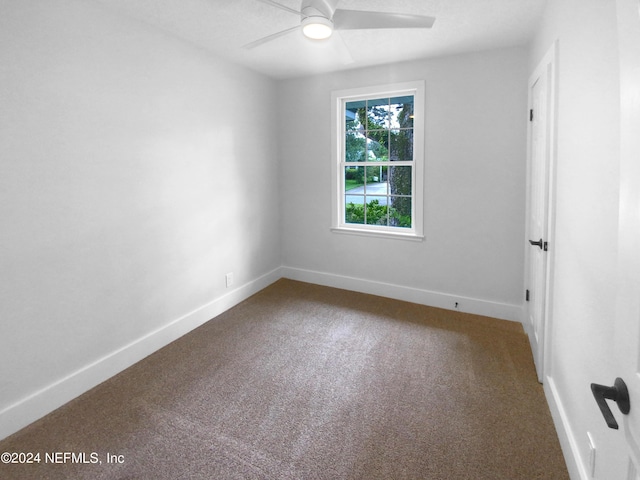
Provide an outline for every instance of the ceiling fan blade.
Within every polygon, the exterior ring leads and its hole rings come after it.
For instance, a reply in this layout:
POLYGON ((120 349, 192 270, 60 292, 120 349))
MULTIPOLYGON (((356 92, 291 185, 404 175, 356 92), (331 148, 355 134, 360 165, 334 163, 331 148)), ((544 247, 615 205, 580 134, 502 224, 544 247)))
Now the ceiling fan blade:
POLYGON ((249 43, 241 47, 249 50, 280 37, 288 34, 301 27, 297 25, 290 28, 270 35, 249 43))
POLYGON ((406 28, 430 28, 433 24, 436 18, 426 16, 406 14, 375 12, 337 9, 334 14, 333 19, 335 29, 339 30, 358 29, 406 28))
POLYGON ((284 5, 272 0, 256 0, 258 1, 266 4, 280 9, 294 14, 301 15, 301 12, 284 5))
POLYGON ((336 46, 337 53, 340 61, 343 65, 348 65, 354 63, 354 60, 348 47, 342 36, 338 32, 334 32, 333 36, 335 37, 334 42, 336 46))

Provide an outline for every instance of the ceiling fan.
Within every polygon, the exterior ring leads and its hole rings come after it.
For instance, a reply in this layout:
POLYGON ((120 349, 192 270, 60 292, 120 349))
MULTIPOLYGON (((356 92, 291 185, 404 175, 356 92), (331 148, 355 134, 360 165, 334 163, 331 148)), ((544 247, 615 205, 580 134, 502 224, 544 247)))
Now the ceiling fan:
POLYGON ((306 37, 316 40, 321 40, 329 38, 335 30, 377 29, 390 28, 429 28, 433 25, 435 18, 427 16, 407 14, 349 10, 335 8, 337 0, 302 0, 301 7, 299 11, 272 0, 256 0, 263 3, 300 16, 300 24, 285 30, 267 36, 244 45, 245 49, 251 49, 302 28, 303 33, 306 37))

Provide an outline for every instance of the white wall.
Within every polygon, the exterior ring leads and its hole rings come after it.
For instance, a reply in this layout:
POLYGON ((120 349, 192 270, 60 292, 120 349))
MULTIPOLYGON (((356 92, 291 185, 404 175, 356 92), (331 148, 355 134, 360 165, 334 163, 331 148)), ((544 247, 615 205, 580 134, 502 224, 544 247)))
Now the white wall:
POLYGON ((517 48, 347 71, 328 75, 279 82, 280 140, 284 266, 288 276, 392 296, 448 308, 458 301, 462 309, 519 321, 523 297, 523 261, 526 149, 527 51, 517 48), (330 100, 332 90, 417 80, 426 80, 425 242, 416 242, 345 235, 331 232, 331 199, 330 100))
POLYGON ((267 78, 213 58, 198 49, 92 3, 73 0, 0 0, 0 399, 0 434, 1 438, 156 349, 274 279, 281 262, 275 125, 275 83, 267 78), (235 273, 235 290, 225 288, 224 274, 235 273))
POLYGON ((557 192, 555 245, 551 246, 555 259, 555 272, 552 311, 551 351, 546 388, 563 441, 573 478, 590 478, 587 467, 589 456, 587 432, 593 433, 600 460, 597 465, 595 478, 609 479, 604 459, 616 454, 607 450, 613 434, 621 434, 607 428, 591 394, 589 383, 612 384, 614 379, 606 376, 608 359, 613 359, 614 336, 617 230, 619 179, 619 88, 615 2, 596 0, 554 0, 549 2, 541 25, 532 46, 529 69, 531 73, 549 47, 557 38, 559 47, 558 120, 557 135, 557 192))

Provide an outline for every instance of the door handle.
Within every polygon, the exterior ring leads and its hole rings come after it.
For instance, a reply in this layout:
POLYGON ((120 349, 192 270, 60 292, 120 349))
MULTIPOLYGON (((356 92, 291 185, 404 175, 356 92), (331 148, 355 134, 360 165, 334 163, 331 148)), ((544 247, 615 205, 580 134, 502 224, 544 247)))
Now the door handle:
POLYGON ((628 414, 630 410, 630 402, 628 390, 624 381, 620 378, 615 378, 614 386, 609 387, 592 383, 591 388, 594 397, 602 413, 609 428, 618 429, 618 425, 606 401, 608 399, 612 400, 617 403, 620 410, 623 414, 628 414))
POLYGON ((543 247, 543 240, 541 239, 538 241, 529 240, 529 243, 533 246, 538 246, 541 250, 543 247))
POLYGON ((545 251, 547 251, 547 242, 545 242, 541 239, 537 241, 529 240, 529 243, 533 246, 537 246, 541 249, 545 251))

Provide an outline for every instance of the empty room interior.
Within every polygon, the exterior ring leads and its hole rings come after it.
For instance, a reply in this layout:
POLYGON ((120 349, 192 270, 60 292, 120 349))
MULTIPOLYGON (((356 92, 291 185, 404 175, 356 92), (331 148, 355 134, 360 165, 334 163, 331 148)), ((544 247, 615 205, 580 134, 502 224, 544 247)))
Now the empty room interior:
POLYGON ((0 0, 0 478, 556 478, 617 480, 640 478, 640 420, 633 400, 640 395, 638 239, 637 132, 639 112, 640 5, 637 0, 85 0, 0 0), (307 25, 317 21, 330 37, 309 39, 307 25))

